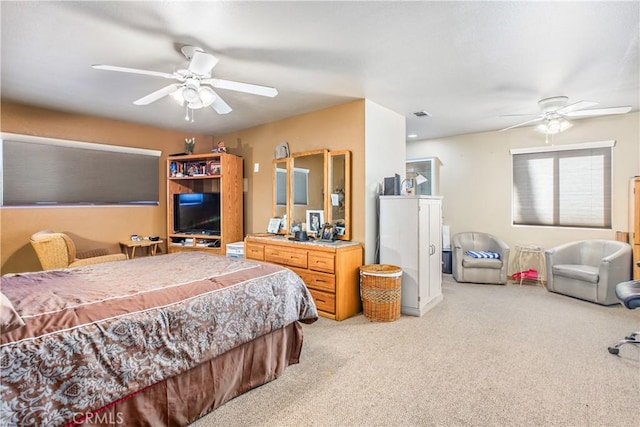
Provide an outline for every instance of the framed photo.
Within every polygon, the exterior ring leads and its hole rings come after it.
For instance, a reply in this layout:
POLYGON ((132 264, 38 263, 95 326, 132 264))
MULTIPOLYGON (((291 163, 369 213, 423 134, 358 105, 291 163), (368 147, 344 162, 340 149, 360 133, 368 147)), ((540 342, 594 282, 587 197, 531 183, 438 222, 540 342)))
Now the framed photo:
POLYGON ((320 240, 327 241, 333 241, 333 236, 334 232, 333 229, 334 229, 333 225, 327 223, 323 226, 320 237, 320 240))
POLYGON ((311 234, 312 232, 316 236, 320 236, 324 222, 324 210, 306 210, 306 221, 307 233, 311 234))

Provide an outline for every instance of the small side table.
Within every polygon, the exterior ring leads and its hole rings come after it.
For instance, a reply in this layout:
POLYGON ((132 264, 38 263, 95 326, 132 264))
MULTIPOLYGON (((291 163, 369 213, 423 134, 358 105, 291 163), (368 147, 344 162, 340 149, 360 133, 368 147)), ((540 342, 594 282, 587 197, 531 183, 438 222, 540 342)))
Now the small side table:
MULTIPOLYGON (((543 277, 542 276, 545 267, 544 250, 542 247, 535 245, 516 245, 517 256, 516 259, 516 267, 518 272, 522 272, 526 269, 531 267, 536 268, 537 272, 538 272, 536 282, 537 283, 544 287, 543 277)), ((522 284, 524 279, 524 275, 520 275, 520 287, 522 284)))
POLYGON ((125 241, 120 241, 119 243, 123 252, 127 255, 127 259, 134 259, 135 255, 136 248, 141 247, 148 248, 148 252, 151 257, 157 254, 158 245, 163 243, 163 240, 152 241, 150 240, 140 240, 136 241, 130 240, 125 241), (131 250, 129 254, 129 249, 131 250))

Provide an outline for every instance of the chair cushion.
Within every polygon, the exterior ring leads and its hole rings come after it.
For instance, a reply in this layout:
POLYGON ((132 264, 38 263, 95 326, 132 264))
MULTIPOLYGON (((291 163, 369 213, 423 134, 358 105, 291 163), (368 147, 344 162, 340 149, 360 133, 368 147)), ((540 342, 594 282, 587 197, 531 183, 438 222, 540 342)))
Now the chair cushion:
POLYGON ((474 258, 481 258, 498 259, 500 258, 500 254, 495 252, 487 251, 483 251, 485 250, 479 251, 467 250, 465 254, 470 256, 474 258))
POLYGON ((640 280, 624 282, 617 284, 615 290, 617 298, 621 301, 624 306, 630 309, 640 308, 640 280))
POLYGON ((490 258, 475 258, 468 255, 463 255, 462 266, 466 268, 488 268, 501 269, 503 264, 502 265, 502 260, 498 259, 490 258))
POLYGON ((587 265, 564 264, 566 265, 555 265, 551 268, 554 275, 559 276, 570 278, 587 282, 592 283, 597 283, 599 278, 598 275, 598 268, 587 265))

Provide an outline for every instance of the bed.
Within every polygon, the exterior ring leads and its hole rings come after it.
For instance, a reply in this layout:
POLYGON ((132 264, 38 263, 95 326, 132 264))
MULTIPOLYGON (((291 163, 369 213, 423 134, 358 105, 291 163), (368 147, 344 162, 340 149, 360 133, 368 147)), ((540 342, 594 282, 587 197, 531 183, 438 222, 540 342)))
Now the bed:
POLYGON ((182 252, 173 254, 66 269, 1 276, 1 295, 4 300, 2 317, 5 328, 0 338, 0 425, 187 425, 238 395, 278 377, 288 365, 298 363, 302 347, 302 323, 313 323, 318 317, 312 298, 301 279, 291 271, 275 265, 196 252, 182 252), (12 329, 5 324, 7 304, 13 307, 18 328, 12 329))

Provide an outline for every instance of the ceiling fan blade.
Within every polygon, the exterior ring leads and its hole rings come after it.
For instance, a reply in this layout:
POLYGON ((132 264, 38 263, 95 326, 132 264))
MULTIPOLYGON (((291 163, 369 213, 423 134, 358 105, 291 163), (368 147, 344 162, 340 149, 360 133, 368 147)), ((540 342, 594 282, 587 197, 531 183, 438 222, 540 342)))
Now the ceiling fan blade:
POLYGON ((578 101, 578 102, 568 105, 557 110, 556 113, 563 115, 565 115, 568 113, 579 110, 592 107, 599 104, 597 102, 589 101, 578 101))
POLYGON ((215 94, 215 98, 211 106, 218 114, 226 114, 231 113, 232 109, 215 91, 211 91, 215 94))
POLYGON ((196 50, 193 55, 190 61, 188 69, 193 73, 200 76, 209 76, 213 67, 217 64, 218 60, 215 56, 201 51, 196 50))
POLYGON ((158 90, 135 101, 134 102, 135 105, 147 105, 165 96, 166 96, 179 89, 183 85, 175 83, 177 84, 172 84, 164 87, 158 90))
POLYGON ((498 132, 506 131, 507 130, 525 125, 531 123, 537 122, 542 120, 545 118, 543 117, 537 117, 537 118, 520 123, 503 129, 500 129, 498 132))
POLYGON ((237 91, 252 94, 270 97, 275 97, 278 93, 277 89, 270 87, 251 84, 213 78, 211 79, 205 79, 201 82, 212 85, 213 87, 237 91))
POLYGON ((571 117, 578 117, 582 116, 584 117, 605 115, 624 114, 629 112, 633 108, 630 106, 622 106, 620 107, 613 107, 597 109, 585 110, 574 111, 563 115, 571 117))
POLYGON ((122 72, 155 76, 171 79, 177 79, 177 77, 173 74, 168 73, 137 69, 115 66, 97 64, 92 66, 93 68, 102 70, 122 72))
POLYGON ((500 117, 521 117, 534 116, 538 116, 541 114, 538 112, 536 113, 530 113, 512 114, 504 114, 497 116, 500 117))

